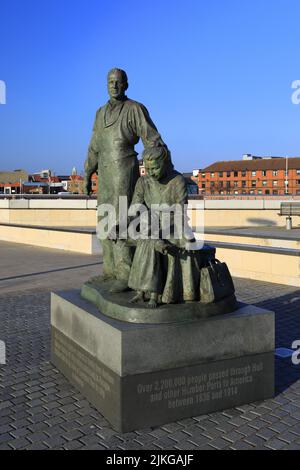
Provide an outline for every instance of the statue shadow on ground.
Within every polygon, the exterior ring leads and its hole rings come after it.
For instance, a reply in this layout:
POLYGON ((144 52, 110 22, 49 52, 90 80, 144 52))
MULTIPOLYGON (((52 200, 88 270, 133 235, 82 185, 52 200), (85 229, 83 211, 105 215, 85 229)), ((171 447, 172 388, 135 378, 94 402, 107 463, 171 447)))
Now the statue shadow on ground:
MULTIPOLYGON (((292 349, 292 345, 295 340, 300 340, 300 290, 295 290, 295 291, 283 296, 276 298, 274 298, 255 304, 258 307, 268 309, 275 312, 275 348, 283 348, 292 349)), ((283 392, 300 379, 300 365, 293 365, 291 357, 283 358, 275 357, 275 388, 276 396, 283 392)))

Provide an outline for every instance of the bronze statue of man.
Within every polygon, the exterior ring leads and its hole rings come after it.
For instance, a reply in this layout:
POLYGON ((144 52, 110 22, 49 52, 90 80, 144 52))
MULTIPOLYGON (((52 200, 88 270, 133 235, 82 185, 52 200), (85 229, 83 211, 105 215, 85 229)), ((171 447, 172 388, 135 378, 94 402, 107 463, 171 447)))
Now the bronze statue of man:
MULTIPOLYGON (((119 209, 119 196, 127 196, 128 205, 130 205, 136 183, 139 177, 139 167, 136 153, 134 147, 141 138, 145 148, 165 145, 146 108, 141 104, 128 98, 125 93, 128 88, 128 81, 126 72, 120 69, 114 68, 108 74, 108 91, 110 98, 108 102, 97 111, 91 140, 85 165, 85 191, 88 196, 91 192, 91 176, 97 169, 98 173, 98 204, 112 204, 115 209, 118 221, 119 209)), ((125 291, 128 287, 128 282, 132 260, 131 250, 121 239, 116 242, 106 239, 101 241, 103 252, 103 272, 102 281, 115 280, 110 291, 115 293, 125 291)))

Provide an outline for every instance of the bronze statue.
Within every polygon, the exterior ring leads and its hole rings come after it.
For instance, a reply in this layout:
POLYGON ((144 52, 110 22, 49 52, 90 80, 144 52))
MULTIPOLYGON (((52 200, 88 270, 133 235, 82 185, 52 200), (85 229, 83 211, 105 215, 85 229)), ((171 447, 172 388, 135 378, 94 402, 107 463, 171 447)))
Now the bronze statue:
POLYGON ((233 282, 226 264, 215 259, 215 248, 205 245, 197 246, 193 233, 186 223, 186 216, 188 197, 185 178, 174 169, 170 153, 143 105, 127 98, 125 94, 128 84, 126 72, 114 68, 108 75, 108 90, 110 97, 108 103, 97 111, 93 133, 85 165, 85 192, 90 195, 92 174, 97 170, 99 182, 98 197, 98 236, 103 248, 103 275, 91 279, 82 286, 81 296, 96 305, 102 313, 121 320, 138 323, 173 322, 230 312, 237 308, 233 282), (103 213, 105 205, 114 213, 114 225, 103 238, 99 228, 105 220, 103 213), (147 175, 139 178, 139 165, 134 147, 141 137, 144 147, 143 157, 147 175), (146 221, 156 219, 155 230, 142 222, 142 218, 131 213, 135 206, 140 207, 137 211, 146 215, 146 221), (120 196, 126 197, 125 238, 123 234, 123 208, 120 204, 120 196), (165 212, 170 216, 165 227, 165 212), (182 230, 178 234, 178 219, 182 230), (166 237, 165 228, 170 231, 166 237))
MULTIPOLYGON (((98 204, 112 204, 116 211, 117 221, 119 208, 119 196, 126 196, 130 205, 135 186, 139 176, 139 167, 136 153, 134 147, 141 138, 145 148, 165 145, 150 117, 146 108, 141 104, 128 98, 125 94, 128 87, 128 79, 125 71, 115 68, 108 73, 108 91, 110 98, 108 102, 97 111, 91 140, 85 165, 85 192, 88 196, 91 191, 91 176, 97 169, 98 173, 98 204)), ((120 239, 116 243, 107 239, 101 241, 103 249, 103 272, 102 281, 115 280, 111 288, 111 292, 116 293, 124 291, 128 288, 128 281, 132 260, 132 250, 120 239)))
POLYGON ((151 232, 148 237, 142 238, 136 242, 136 248, 128 284, 130 288, 136 291, 136 295, 132 298, 132 302, 140 302, 149 297, 148 308, 156 308, 161 303, 169 304, 190 301, 199 301, 199 271, 196 265, 195 253, 186 249, 195 240, 191 229, 188 238, 185 229, 185 209, 188 202, 187 186, 185 178, 173 168, 170 153, 166 147, 147 149, 143 152, 143 159, 147 175, 139 179, 135 188, 132 204, 144 204, 149 212, 154 204, 161 208, 158 217, 159 232, 158 239, 151 239, 151 232), (175 210, 169 212, 169 231, 168 238, 164 240, 163 229, 163 208, 176 208, 180 220, 175 220, 175 210))

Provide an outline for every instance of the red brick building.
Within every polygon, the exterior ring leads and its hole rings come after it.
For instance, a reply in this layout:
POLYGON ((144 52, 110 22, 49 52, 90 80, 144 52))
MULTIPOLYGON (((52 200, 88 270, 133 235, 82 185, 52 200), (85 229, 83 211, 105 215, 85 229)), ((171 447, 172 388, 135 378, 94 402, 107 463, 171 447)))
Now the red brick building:
POLYGON ((93 173, 92 177, 91 175, 92 188, 92 192, 93 194, 97 194, 98 192, 98 177, 97 173, 93 173))
POLYGON ((198 182, 199 194, 204 195, 256 195, 260 196, 269 195, 300 195, 300 158, 270 158, 252 157, 248 159, 232 161, 223 161, 217 162, 198 172, 198 174, 194 179, 198 182))

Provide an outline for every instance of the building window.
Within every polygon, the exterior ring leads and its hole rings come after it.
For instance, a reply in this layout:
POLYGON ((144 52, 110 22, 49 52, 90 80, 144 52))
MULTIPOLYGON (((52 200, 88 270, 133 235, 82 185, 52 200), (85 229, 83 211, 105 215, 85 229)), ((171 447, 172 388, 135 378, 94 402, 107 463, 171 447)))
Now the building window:
POLYGON ((265 170, 262 171, 262 176, 265 177, 267 176, 267 171, 265 170))
POLYGON ((202 188, 204 188, 205 190, 206 184, 204 183, 202 183, 202 188))
POLYGON ((278 171, 277 170, 273 170, 273 176, 277 176, 278 175, 278 171))
POLYGON ((234 187, 238 187, 238 181, 234 181, 234 187))
POLYGON ((229 171, 227 171, 227 177, 230 177, 231 176, 231 172, 229 171))
POLYGON ((210 184, 211 187, 214 187, 215 185, 214 181, 213 183, 212 181, 210 184))
POLYGON ((224 177, 223 176, 223 172, 220 172, 218 173, 220 178, 224 177))
POLYGON ((231 184, 230 181, 227 181, 226 184, 227 188, 230 188, 231 184))
POLYGON ((252 190, 250 190, 250 195, 254 195, 256 193, 252 190))
POLYGON ((213 171, 211 174, 211 178, 214 178, 215 177, 215 173, 213 171))
POLYGON ((251 183, 251 187, 254 188, 256 188, 256 181, 252 181, 251 183))
POLYGON ((238 171, 234 171, 234 177, 237 178, 238 176, 238 171))
POLYGON ((237 195, 240 193, 238 191, 234 191, 234 194, 237 195))
POLYGON ((273 186, 278 186, 278 181, 276 180, 273 181, 273 186))
POLYGON ((261 195, 262 195, 262 190, 258 190, 258 194, 261 195))
POLYGON ((297 175, 300 175, 300 169, 297 169, 296 172, 297 175))
POLYGON ((273 190, 273 195, 278 195, 278 190, 273 190))
POLYGON ((245 189, 246 185, 246 181, 242 181, 242 187, 244 187, 245 189))
POLYGON ((265 181, 262 181, 262 185, 265 186, 267 186, 267 181, 263 180, 265 181))
POLYGON ((220 181, 219 184, 220 187, 223 188, 223 181, 220 181))
POLYGON ((247 193, 244 189, 242 192, 243 195, 247 194, 247 193))
POLYGON ((265 193, 267 195, 271 194, 270 193, 270 190, 266 190, 265 193))
POLYGON ((297 180, 297 185, 300 185, 300 180, 297 180))
POLYGON ((246 177, 246 172, 244 169, 241 173, 242 177, 246 177))
POLYGON ((252 171, 251 173, 252 177, 255 177, 256 175, 256 171, 252 171))

